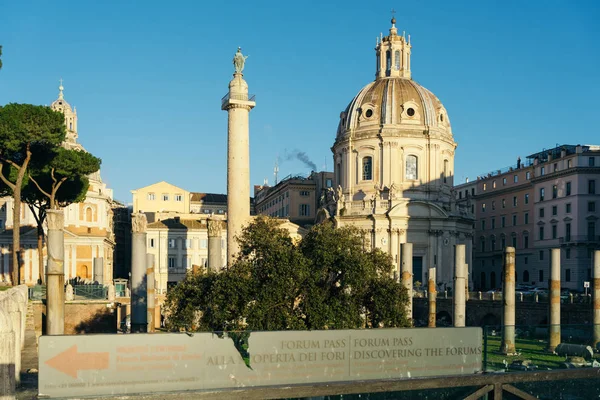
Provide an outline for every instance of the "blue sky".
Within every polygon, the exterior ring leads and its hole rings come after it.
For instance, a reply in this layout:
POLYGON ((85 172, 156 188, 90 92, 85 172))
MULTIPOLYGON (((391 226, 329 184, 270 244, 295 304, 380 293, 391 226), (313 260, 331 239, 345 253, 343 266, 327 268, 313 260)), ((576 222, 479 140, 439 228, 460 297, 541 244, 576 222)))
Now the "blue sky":
POLYGON ((284 160, 287 152, 304 151, 319 168, 332 169, 331 152, 339 115, 357 92, 374 77, 376 36, 389 30, 390 9, 396 8, 397 28, 412 35, 412 78, 436 94, 447 108, 458 146, 455 163, 456 182, 516 163, 515 159, 558 144, 600 144, 598 121, 600 117, 600 43, 600 1, 424 1, 410 2, 320 1, 286 2, 279 1, 173 2, 106 0, 102 1, 16 1, 0 3, 0 43, 3 47, 3 68, 0 72, 0 104, 11 102, 50 104, 58 95, 58 78, 64 78, 65 98, 78 109, 80 143, 103 160, 102 175, 120 201, 131 202, 130 190, 163 180, 192 191, 226 192, 226 113, 220 110, 220 98, 225 94, 233 71, 231 61, 238 45, 249 55, 244 73, 252 94, 256 94, 257 107, 250 113, 251 157, 251 184, 261 184, 266 177, 272 183, 275 158, 281 157, 279 178, 291 173, 307 173, 311 170, 298 160, 284 160))

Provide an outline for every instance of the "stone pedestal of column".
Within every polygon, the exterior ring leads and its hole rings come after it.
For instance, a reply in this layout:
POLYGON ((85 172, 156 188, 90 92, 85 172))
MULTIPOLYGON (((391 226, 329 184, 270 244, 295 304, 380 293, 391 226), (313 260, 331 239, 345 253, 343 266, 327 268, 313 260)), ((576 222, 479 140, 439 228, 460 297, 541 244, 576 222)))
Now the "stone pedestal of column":
POLYGON ((407 305, 407 316, 411 322, 412 326, 413 310, 413 243, 402 243, 401 246, 401 279, 402 285, 406 288, 408 293, 409 301, 407 305))
POLYGON ((465 294, 467 278, 465 264, 465 244, 455 245, 455 272, 453 294, 453 300, 454 314, 453 318, 455 327, 464 327, 466 320, 466 307, 465 294))
POLYGON ((147 318, 147 270, 146 261, 147 241, 146 227, 147 223, 145 214, 141 213, 132 213, 132 249, 131 258, 132 262, 131 275, 131 332, 134 333, 146 332, 148 323, 147 318))
POLYGON ((515 346, 515 247, 507 247, 504 252, 503 279, 503 307, 502 330, 502 335, 501 352, 507 355, 516 353, 515 346))
POLYGON ((213 272, 217 272, 222 269, 222 251, 221 240, 222 236, 223 221, 216 219, 209 218, 207 221, 208 229, 208 270, 213 272))
POLYGON ((550 325, 549 330, 549 343, 548 350, 552 352, 561 343, 560 318, 561 305, 560 300, 560 293, 561 285, 560 278, 561 274, 560 269, 560 249, 551 249, 551 263, 549 295, 549 311, 550 315, 549 322, 550 325))
POLYGON ((46 277, 47 287, 46 320, 46 335, 60 335, 64 334, 64 303, 65 299, 64 276, 64 215, 63 210, 52 210, 47 210, 48 236, 47 248, 48 256, 46 277))

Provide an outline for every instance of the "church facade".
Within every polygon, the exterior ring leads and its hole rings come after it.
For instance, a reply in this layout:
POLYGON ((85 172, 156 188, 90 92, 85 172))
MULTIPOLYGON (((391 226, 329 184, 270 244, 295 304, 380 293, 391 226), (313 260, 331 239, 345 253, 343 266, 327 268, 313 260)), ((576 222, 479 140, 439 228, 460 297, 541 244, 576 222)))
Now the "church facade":
POLYGON ((457 206, 452 190, 456 143, 453 138, 450 121, 446 109, 434 94, 411 79, 411 36, 399 35, 393 18, 388 36, 378 38, 375 50, 376 60, 375 80, 361 89, 341 114, 335 141, 332 147, 337 195, 336 207, 329 210, 337 226, 353 225, 365 230, 365 247, 379 248, 391 254, 394 265, 398 268, 400 260, 400 244, 413 242, 413 263, 414 281, 427 282, 428 268, 437 267, 437 280, 441 288, 453 286, 454 244, 465 244, 468 265, 471 270, 473 216, 469 208, 457 206))
MULTIPOLYGON (((64 208, 65 228, 65 242, 64 265, 65 279, 79 278, 83 280, 98 281, 102 283, 112 283, 113 275, 113 255, 115 244, 113 228, 113 193, 102 180, 99 171, 89 176, 89 188, 84 202, 72 204, 64 208)), ((22 283, 30 285, 37 283, 40 276, 40 270, 45 272, 46 260, 46 250, 44 245, 44 265, 40 268, 38 258, 36 220, 26 204, 21 204, 21 242, 23 251, 21 271, 22 283)), ((12 214, 14 202, 11 196, 0 199, 0 222, 0 241, 0 282, 11 282, 12 260, 11 254, 13 221, 12 214)), ((58 98, 51 104, 51 108, 64 114, 67 134, 63 146, 70 149, 85 151, 84 147, 78 142, 77 111, 64 99, 63 88, 61 83, 58 98)))

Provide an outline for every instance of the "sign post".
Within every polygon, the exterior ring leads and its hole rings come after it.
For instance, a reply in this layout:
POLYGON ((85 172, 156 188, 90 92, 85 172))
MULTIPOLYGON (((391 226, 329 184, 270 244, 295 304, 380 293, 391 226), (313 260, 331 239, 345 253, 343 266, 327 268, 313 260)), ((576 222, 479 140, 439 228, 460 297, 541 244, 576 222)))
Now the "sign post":
POLYGON ((588 281, 584 281, 584 287, 586 297, 588 293, 588 289, 590 286, 590 282, 588 281))

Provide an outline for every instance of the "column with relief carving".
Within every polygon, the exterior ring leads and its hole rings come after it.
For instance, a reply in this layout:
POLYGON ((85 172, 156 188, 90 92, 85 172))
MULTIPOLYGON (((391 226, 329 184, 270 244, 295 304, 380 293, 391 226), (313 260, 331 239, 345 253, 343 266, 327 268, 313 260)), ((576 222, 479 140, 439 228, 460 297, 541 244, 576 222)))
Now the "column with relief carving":
POLYGON ((147 250, 147 235, 146 230, 147 222, 145 214, 141 213, 132 213, 132 238, 131 267, 131 333, 147 332, 147 260, 146 256, 147 250))

